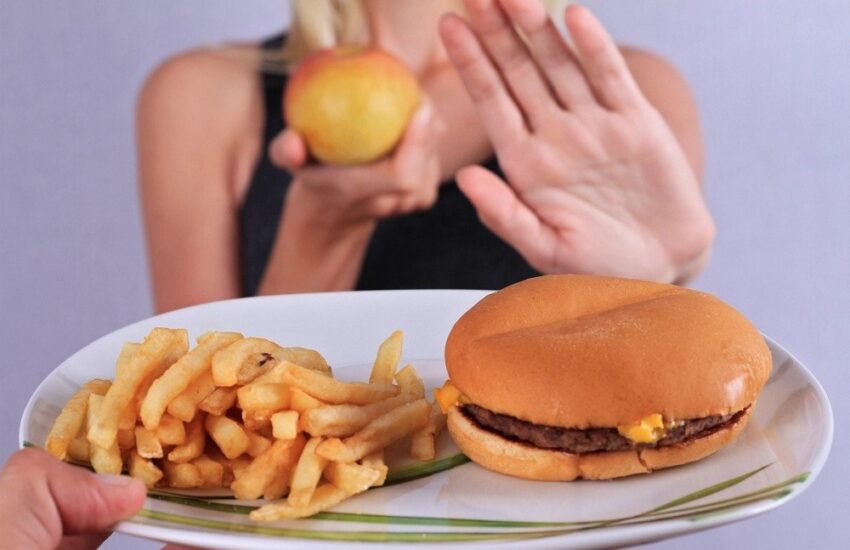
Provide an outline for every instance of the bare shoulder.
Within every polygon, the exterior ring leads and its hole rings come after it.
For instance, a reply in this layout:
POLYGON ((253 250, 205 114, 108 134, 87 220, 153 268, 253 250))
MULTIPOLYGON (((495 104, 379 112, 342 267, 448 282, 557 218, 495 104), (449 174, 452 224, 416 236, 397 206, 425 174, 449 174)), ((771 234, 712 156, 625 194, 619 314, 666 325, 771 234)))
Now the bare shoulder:
POLYGON ((211 124, 225 116, 239 114, 256 102, 259 85, 256 70, 250 59, 250 55, 230 55, 227 50, 211 49, 199 49, 176 55, 161 63, 147 78, 140 94, 139 103, 140 112, 146 108, 161 109, 183 113, 187 116, 216 114, 218 116, 204 116, 211 124))
MULTIPOLYGON (((203 147, 205 154, 213 154, 211 161, 219 160, 225 164, 239 163, 239 152, 250 147, 250 143, 259 139, 262 120, 262 101, 261 88, 251 48, 246 46, 235 53, 228 49, 199 49, 176 55, 164 61, 148 76, 140 92, 137 107, 137 127, 140 147, 144 147, 146 142, 162 141, 161 145, 174 153, 192 153, 194 148, 203 147)), ((239 167, 227 166, 237 171, 239 167)))
POLYGON ((685 78, 673 64, 659 55, 643 50, 623 46, 621 50, 629 68, 641 90, 647 99, 664 118, 680 142, 697 174, 701 172, 703 163, 702 152, 703 145, 700 130, 698 108, 695 98, 685 78))

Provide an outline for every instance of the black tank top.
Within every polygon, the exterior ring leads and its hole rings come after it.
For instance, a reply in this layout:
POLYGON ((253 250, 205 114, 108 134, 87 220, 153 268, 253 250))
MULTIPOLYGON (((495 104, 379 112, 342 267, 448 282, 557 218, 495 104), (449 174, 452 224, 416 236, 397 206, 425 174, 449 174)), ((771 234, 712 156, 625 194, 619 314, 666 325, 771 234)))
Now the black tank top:
MULTIPOLYGON (((538 274, 520 255, 481 224, 474 209, 453 180, 441 184, 437 201, 431 210, 380 220, 368 246, 356 288, 360 290, 438 288, 497 289, 538 274)), ((256 294, 272 250, 283 207, 284 198, 291 180, 291 173, 273 166, 268 156, 268 146, 272 139, 283 130, 282 96, 287 82, 286 76, 260 73, 264 97, 265 117, 261 154, 239 212, 241 292, 245 297, 256 294)), ((280 49, 284 38, 280 36, 263 43, 264 48, 280 49)), ((483 165, 501 176, 501 171, 495 158, 483 165)))

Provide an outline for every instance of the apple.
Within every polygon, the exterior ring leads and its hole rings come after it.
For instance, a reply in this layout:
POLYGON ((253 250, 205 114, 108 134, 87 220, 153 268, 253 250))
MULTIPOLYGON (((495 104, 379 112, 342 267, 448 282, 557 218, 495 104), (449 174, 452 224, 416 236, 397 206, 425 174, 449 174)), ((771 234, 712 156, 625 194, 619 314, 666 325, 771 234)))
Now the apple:
POLYGON ((400 139, 420 102, 420 89, 416 78, 402 62, 385 51, 374 47, 353 47, 349 46, 322 50, 306 58, 291 75, 284 98, 284 111, 287 125, 303 137, 311 154, 322 163, 338 165, 369 163, 389 153, 400 139))

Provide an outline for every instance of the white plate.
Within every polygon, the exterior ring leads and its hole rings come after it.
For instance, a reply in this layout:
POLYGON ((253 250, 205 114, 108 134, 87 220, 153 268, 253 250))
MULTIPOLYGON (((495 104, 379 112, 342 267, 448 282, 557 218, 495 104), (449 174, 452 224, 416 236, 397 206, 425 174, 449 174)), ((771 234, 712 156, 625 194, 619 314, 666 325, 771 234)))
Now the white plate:
MULTIPOLYGON (((700 462, 647 475, 606 482, 549 483, 524 481, 491 473, 469 462, 426 477, 370 491, 346 502, 321 518, 256 525, 244 515, 251 503, 200 498, 197 493, 182 503, 168 495, 148 499, 141 514, 116 526, 118 531, 168 542, 215 548, 335 548, 345 541, 391 548, 415 541, 417 547, 451 547, 445 543, 477 542, 529 548, 604 547, 634 544, 687 533, 750 517, 784 504, 804 490, 814 479, 827 459, 834 423, 827 397, 814 377, 786 351, 771 341, 774 369, 749 426, 733 444, 700 462)), ((325 355, 341 379, 363 379, 367 374, 379 343, 397 327, 405 331, 404 361, 414 364, 431 388, 444 382, 443 345, 449 329, 460 314, 486 294, 478 291, 388 291, 266 297, 213 303, 168 313, 125 327, 92 343, 61 364, 38 388, 25 409, 20 428, 21 444, 41 445, 60 407, 83 382, 95 377, 111 377, 119 349, 124 341, 138 341, 154 326, 187 327, 192 338, 207 330, 230 330, 270 338, 282 344, 317 348, 325 355)), ((445 435, 441 438, 438 458, 456 457, 456 449, 445 435)))

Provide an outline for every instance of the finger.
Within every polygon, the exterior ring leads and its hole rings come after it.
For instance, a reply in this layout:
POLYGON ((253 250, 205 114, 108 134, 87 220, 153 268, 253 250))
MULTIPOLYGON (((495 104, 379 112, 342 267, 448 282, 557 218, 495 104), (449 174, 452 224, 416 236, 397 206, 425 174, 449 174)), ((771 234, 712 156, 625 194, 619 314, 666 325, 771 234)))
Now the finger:
POLYGON ((555 237, 551 228, 543 223, 531 209, 518 198, 509 185, 494 174, 480 166, 470 166, 461 170, 456 177, 461 190, 475 207, 481 222, 495 234, 514 248, 538 271, 545 272, 550 264, 549 251, 554 249, 555 237))
POLYGON ((562 105, 568 108, 577 108, 584 104, 595 103, 595 98, 585 76, 569 46, 557 28, 541 2, 524 0, 501 0, 501 4, 510 18, 524 33, 536 60, 549 82, 562 105))
POLYGON ((374 163, 354 166, 311 165, 297 170, 294 174, 294 178, 303 182, 305 186, 326 194, 330 196, 340 197, 347 201, 352 201, 392 190, 393 182, 390 176, 391 170, 391 160, 383 159, 374 163))
POLYGON ((440 34, 450 59, 458 72, 473 102, 491 141, 497 150, 505 147, 528 134, 522 114, 506 89, 495 69, 487 57, 473 32, 467 26, 465 22, 456 15, 451 14, 443 17, 440 23, 440 34))
POLYGON ((269 145, 269 156, 272 163, 279 167, 291 170, 295 170, 304 165, 307 161, 308 154, 306 144, 301 136, 293 130, 289 129, 284 129, 269 145))
POLYGON ((435 138, 435 133, 432 128, 434 116, 434 110, 431 101, 426 98, 410 122, 395 152, 392 162, 395 182, 394 190, 409 191, 414 191, 427 184, 427 166, 436 147, 435 138))
POLYGON ((566 24, 575 44, 580 63, 592 86, 607 107, 616 110, 631 108, 642 103, 643 97, 618 47, 605 29, 589 10, 576 4, 571 4, 565 12, 566 24))
POLYGON ((534 127, 547 117, 557 105, 547 85, 539 71, 527 47, 522 41, 496 0, 465 0, 471 24, 485 48, 501 72, 509 88, 534 127))
POLYGON ((306 185, 342 197, 346 200, 357 200, 382 194, 413 190, 422 183, 423 168, 433 147, 428 143, 432 138, 430 126, 433 118, 433 108, 430 101, 426 99, 411 119, 392 157, 379 160, 374 163, 354 166, 336 166, 324 165, 304 167, 295 172, 295 176, 306 185))
MULTIPOLYGON (((50 547, 55 547, 64 536, 93 534, 108 530, 112 525, 135 514, 143 505, 146 492, 144 484, 137 480, 124 476, 101 476, 61 462, 41 450, 27 449, 13 455, 0 477, 0 491, 4 496, 4 502, 0 503, 0 509, 12 502, 16 509, 12 517, 19 518, 14 524, 10 535, 48 542, 50 547)), ((4 516, 10 512, 4 509, 4 516)), ((77 539, 80 543, 86 539, 77 539)))
POLYGON ((73 535, 104 531, 120 521, 132 517, 142 508, 146 495, 146 489, 142 481, 125 476, 100 475, 82 471, 80 469, 61 464, 65 471, 57 475, 51 475, 48 479, 53 497, 62 518, 65 533, 73 535), (77 491, 71 490, 76 485, 77 491))

